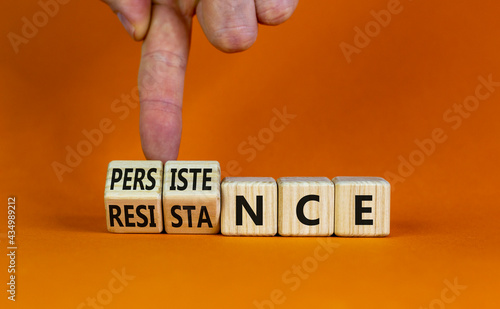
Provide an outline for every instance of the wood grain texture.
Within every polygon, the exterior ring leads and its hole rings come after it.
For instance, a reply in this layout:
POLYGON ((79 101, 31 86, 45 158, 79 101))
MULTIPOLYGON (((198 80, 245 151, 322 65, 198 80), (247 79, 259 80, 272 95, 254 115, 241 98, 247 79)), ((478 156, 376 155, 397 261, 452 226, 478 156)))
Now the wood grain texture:
POLYGON ((105 204, 107 228, 109 232, 122 233, 161 233, 163 230, 163 221, 161 200, 162 188, 163 165, 161 161, 111 161, 108 166, 104 198, 105 204))
POLYGON ((284 177, 278 179, 278 209, 279 215, 278 224, 279 234, 283 236, 329 236, 333 234, 334 230, 334 185, 327 177, 284 177), (307 219, 312 220, 319 219, 319 223, 314 225, 307 225, 300 221, 297 212, 297 207, 300 200, 307 196, 317 196, 320 201, 310 200, 305 203, 303 209, 303 214, 307 219))
POLYGON ((335 201, 335 234, 338 236, 387 236, 390 232, 390 184, 382 178, 376 177, 336 177, 332 180, 335 185, 336 194, 335 201), (356 224, 356 199, 358 199, 358 203, 367 212, 361 212, 358 205, 358 224, 356 224), (371 220, 372 224, 369 224, 371 220))
POLYGON ((277 232, 277 188, 276 181, 270 177, 226 177, 221 184, 222 198, 221 231, 223 235, 234 236, 274 236, 277 232), (256 216, 261 215, 262 220, 261 225, 257 225, 246 210, 241 204, 242 198, 243 196, 251 209, 256 216), (237 214, 237 207, 241 208, 241 225, 238 225, 237 214), (261 213, 258 212, 258 205, 260 202, 262 206, 261 213), (241 198, 237 199, 238 195, 241 198))
POLYGON ((166 232, 172 234, 217 234, 220 230, 220 211, 221 207, 220 190, 220 166, 218 161, 168 161, 165 165, 163 193, 163 206, 165 226, 166 232))

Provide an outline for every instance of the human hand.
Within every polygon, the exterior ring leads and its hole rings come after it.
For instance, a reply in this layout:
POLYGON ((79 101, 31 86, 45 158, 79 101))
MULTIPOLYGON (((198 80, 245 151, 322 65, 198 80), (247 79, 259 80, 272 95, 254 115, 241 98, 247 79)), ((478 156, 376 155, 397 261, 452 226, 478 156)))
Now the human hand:
POLYGON ((116 13, 127 31, 136 41, 144 40, 138 79, 140 98, 140 132, 143 151, 147 159, 167 161, 176 159, 178 155, 182 126, 182 101, 185 71, 188 57, 193 16, 196 15, 207 38, 215 47, 224 52, 230 53, 243 51, 249 48, 256 40, 258 23, 268 25, 277 25, 287 20, 296 8, 298 0, 138 0, 103 0, 116 13))

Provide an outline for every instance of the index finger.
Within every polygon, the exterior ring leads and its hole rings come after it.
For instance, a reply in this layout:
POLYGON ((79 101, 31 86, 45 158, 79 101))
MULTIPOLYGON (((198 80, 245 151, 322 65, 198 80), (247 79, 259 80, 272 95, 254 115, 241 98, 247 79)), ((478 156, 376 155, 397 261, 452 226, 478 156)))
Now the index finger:
POLYGON ((177 8, 172 5, 156 4, 152 8, 152 15, 150 28, 143 45, 139 72, 140 114, 140 130, 142 146, 146 158, 165 161, 177 158, 180 142, 182 127, 182 104, 185 73, 190 44, 191 22, 191 17, 184 14, 177 8))

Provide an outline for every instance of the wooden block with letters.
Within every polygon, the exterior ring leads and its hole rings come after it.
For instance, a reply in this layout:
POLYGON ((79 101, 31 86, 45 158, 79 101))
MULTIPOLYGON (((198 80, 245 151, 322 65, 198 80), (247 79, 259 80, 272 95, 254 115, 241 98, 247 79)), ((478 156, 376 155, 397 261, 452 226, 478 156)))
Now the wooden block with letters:
POLYGON ((376 177, 336 177, 332 179, 335 186, 335 235, 340 236, 387 236, 390 232, 390 184, 382 178, 376 177))
POLYGON ((162 185, 163 165, 161 161, 111 161, 108 167, 104 196, 106 213, 107 227, 108 231, 119 233, 161 233, 163 229, 163 221, 161 199, 162 185))
POLYGON ((274 236, 277 232, 277 188, 276 181, 270 177, 225 177, 221 185, 222 199, 221 231, 223 235, 234 236, 274 236))
POLYGON ((334 185, 327 177, 282 177, 277 180, 278 186, 278 207, 279 219, 278 224, 279 234, 283 236, 329 236, 333 234, 334 230, 334 185))
POLYGON ((220 191, 220 164, 216 161, 168 161, 165 165, 163 193, 163 205, 165 228, 166 232, 172 234, 217 234, 220 230, 220 210, 221 206, 220 191))

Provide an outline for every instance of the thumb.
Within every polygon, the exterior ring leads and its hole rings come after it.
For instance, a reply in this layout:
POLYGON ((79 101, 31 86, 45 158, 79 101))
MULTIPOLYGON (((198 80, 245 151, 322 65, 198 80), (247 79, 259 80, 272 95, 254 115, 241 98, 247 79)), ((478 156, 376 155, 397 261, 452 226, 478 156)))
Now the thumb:
POLYGON ((109 5, 112 10, 116 13, 120 21, 126 30, 133 39, 139 41, 144 39, 149 27, 151 11, 151 0, 101 0, 109 5))

